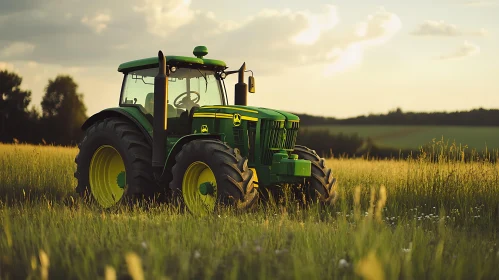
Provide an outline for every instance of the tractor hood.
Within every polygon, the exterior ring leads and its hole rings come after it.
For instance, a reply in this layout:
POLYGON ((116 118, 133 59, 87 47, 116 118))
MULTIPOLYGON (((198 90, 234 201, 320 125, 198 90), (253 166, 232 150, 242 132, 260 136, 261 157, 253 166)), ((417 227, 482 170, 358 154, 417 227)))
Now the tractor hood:
POLYGON ((233 118, 235 114, 240 116, 242 120, 256 121, 259 119, 264 119, 278 121, 299 121, 299 117, 293 114, 287 112, 271 109, 258 107, 248 106, 226 105, 218 105, 216 106, 204 106, 195 111, 195 115, 202 116, 202 115, 209 116, 213 117, 213 114, 215 114, 215 118, 233 118))

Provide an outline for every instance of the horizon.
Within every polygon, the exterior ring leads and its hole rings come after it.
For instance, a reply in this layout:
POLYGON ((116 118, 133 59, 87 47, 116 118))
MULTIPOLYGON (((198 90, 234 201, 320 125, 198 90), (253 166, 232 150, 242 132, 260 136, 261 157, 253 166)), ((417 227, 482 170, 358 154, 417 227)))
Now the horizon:
MULTIPOLYGON (((39 108, 45 85, 59 74, 70 74, 79 86, 89 116, 105 108, 118 106, 122 75, 117 70, 119 64, 128 61, 153 56, 161 49, 165 54, 192 56, 194 46, 205 45, 209 51, 207 58, 225 60, 232 71, 246 61, 247 68, 254 71, 256 82, 256 93, 248 95, 248 105, 284 110, 295 113, 343 119, 372 114, 385 114, 399 107, 404 112, 452 112, 499 108, 499 86, 493 73, 499 73, 498 57, 499 41, 497 36, 499 23, 495 18, 499 8, 499 1, 473 0, 456 0, 422 1, 408 5, 394 0, 374 1, 367 4, 357 0, 346 3, 339 1, 312 0, 305 2, 289 1, 284 4, 256 0, 251 3, 235 3, 228 1, 214 0, 209 3, 198 0, 152 0, 109 2, 75 0, 62 3, 56 0, 47 0, 34 3, 27 1, 0 3, 0 70, 6 69, 18 73, 23 79, 22 88, 33 91, 30 105, 39 108)), ((226 82, 230 104, 233 103, 235 77, 229 76, 226 82)))
POLYGON ((424 114, 441 113, 445 114, 456 113, 464 113, 471 112, 477 110, 499 110, 499 108, 489 108, 479 107, 462 110, 430 111, 406 111, 402 108, 398 107, 400 108, 393 108, 385 112, 375 113, 367 113, 349 117, 342 118, 338 118, 334 116, 333 116, 312 115, 307 113, 291 112, 296 114, 303 115, 308 115, 314 117, 336 118, 337 119, 346 119, 359 117, 363 117, 363 116, 367 117, 373 115, 386 115, 394 111, 395 110, 400 109, 403 114, 411 113, 412 114, 424 114))

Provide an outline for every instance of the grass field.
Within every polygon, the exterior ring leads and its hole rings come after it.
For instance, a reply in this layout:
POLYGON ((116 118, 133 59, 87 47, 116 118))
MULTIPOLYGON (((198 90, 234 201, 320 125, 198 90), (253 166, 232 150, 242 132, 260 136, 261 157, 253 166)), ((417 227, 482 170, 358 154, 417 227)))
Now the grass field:
POLYGON ((447 161, 445 150, 436 150, 442 155, 438 163, 424 158, 406 161, 368 161, 357 159, 335 159, 327 161, 338 179, 339 198, 333 207, 324 209, 313 206, 303 210, 288 200, 277 205, 259 206, 254 212, 239 214, 225 212, 201 219, 178 211, 165 205, 152 205, 147 209, 137 207, 106 212, 84 203, 74 196, 74 157, 77 151, 73 148, 42 147, 22 145, 0 145, 0 279, 362 279, 499 279, 499 165, 485 161, 465 162, 459 160, 447 161))
POLYGON ((451 143, 455 141, 458 144, 466 145, 470 149, 475 149, 479 151, 496 149, 499 149, 499 127, 476 127, 454 126, 408 126, 386 125, 329 125, 327 126, 307 126, 307 129, 314 130, 328 130, 332 133, 337 134, 341 133, 348 134, 352 134, 356 133, 361 137, 365 138, 369 137, 380 147, 404 149, 413 149, 417 150, 420 146, 428 144, 433 139, 439 140, 443 138, 451 143))

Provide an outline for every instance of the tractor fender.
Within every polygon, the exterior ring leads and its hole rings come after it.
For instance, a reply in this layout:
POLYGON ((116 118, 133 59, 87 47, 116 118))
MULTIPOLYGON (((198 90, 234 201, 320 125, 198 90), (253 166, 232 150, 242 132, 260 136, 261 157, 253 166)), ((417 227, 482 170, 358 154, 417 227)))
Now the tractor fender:
POLYGON ((191 141, 199 139, 213 139, 222 140, 222 135, 216 134, 190 134, 192 135, 187 135, 180 138, 175 144, 170 151, 167 158, 162 174, 161 178, 167 182, 169 182, 172 178, 171 171, 176 162, 175 157, 181 150, 184 145, 191 141))
POLYGON ((112 117, 124 118, 130 121, 138 127, 142 132, 151 146, 153 142, 152 137, 152 126, 145 116, 137 109, 132 107, 120 107, 116 108, 111 108, 103 110, 93 115, 84 122, 81 128, 84 131, 92 125, 98 121, 101 120, 112 117))

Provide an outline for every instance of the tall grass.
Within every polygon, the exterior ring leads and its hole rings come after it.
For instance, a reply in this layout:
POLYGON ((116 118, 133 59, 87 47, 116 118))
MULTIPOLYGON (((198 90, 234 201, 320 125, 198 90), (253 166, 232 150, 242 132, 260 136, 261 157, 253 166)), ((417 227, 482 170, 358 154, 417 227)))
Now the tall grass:
POLYGON ((430 157, 404 161, 369 161, 358 159, 340 159, 327 161, 338 179, 339 198, 334 206, 326 209, 313 205, 306 209, 300 208, 292 201, 274 205, 261 205, 253 212, 237 214, 226 211, 204 218, 197 218, 166 205, 153 205, 146 210, 142 208, 124 208, 111 212, 98 210, 73 197, 75 183, 73 178, 75 149, 66 148, 0 145, 0 278, 5 279, 43 279, 46 274, 51 279, 103 279, 107 274, 122 278, 171 279, 350 279, 363 277, 369 279, 494 279, 499 277, 499 254, 498 239, 499 165, 482 159, 466 162, 442 156, 451 152, 443 152, 440 160, 430 157))
POLYGON ((28 197, 33 201, 41 198, 54 199, 61 199, 73 193, 76 181, 73 176, 76 166, 74 160, 77 153, 77 148, 70 148, 51 146, 19 145, 10 145, 0 144, 0 198, 12 200, 28 197))

